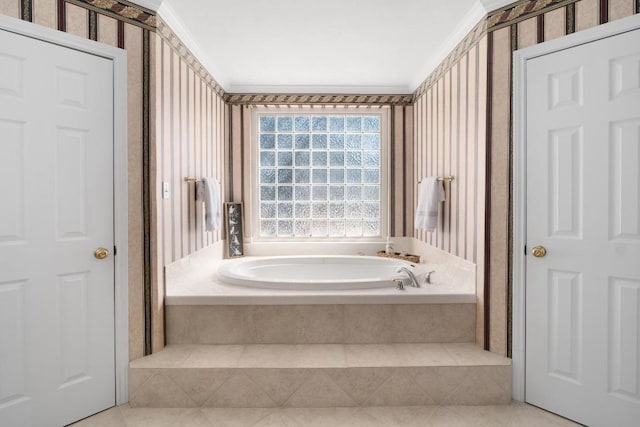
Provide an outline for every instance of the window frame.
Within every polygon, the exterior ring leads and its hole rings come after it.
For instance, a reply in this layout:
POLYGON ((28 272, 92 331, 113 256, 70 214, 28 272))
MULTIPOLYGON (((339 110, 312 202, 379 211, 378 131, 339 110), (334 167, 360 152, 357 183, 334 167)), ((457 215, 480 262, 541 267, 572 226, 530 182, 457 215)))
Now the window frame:
POLYGON ((249 178, 250 186, 246 223, 250 225, 249 236, 252 242, 384 242, 388 237, 390 211, 389 177, 390 139, 389 129, 390 111, 389 106, 328 106, 288 105, 286 106, 252 106, 251 119, 250 148, 250 174, 249 178), (380 236, 374 236, 344 237, 332 236, 310 236, 306 237, 298 236, 282 236, 270 237, 260 236, 260 213, 259 152, 259 117, 265 115, 287 115, 330 116, 334 115, 355 116, 379 116, 380 122, 380 236))

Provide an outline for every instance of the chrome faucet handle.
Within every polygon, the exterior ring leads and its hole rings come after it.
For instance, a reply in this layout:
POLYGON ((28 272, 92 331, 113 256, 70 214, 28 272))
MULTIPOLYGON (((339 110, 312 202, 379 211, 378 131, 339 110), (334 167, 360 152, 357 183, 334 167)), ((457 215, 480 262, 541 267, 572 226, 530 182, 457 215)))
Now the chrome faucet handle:
POLYGON ((396 284, 395 289, 398 290, 405 290, 403 280, 399 278, 394 278, 393 281, 396 284))
POLYGON ((397 271, 397 273, 405 272, 410 280, 411 286, 414 287, 419 288, 420 286, 417 279, 415 275, 409 268, 402 266, 397 271))
POLYGON ((428 273, 425 278, 425 282, 429 284, 433 283, 431 281, 431 274, 434 273, 435 273, 435 271, 432 271, 428 272, 428 273))

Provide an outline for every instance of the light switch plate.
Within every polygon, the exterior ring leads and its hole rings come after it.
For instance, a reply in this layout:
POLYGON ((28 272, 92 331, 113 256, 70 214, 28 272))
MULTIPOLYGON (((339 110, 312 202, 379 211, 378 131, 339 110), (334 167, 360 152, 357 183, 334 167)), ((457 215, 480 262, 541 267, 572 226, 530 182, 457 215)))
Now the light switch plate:
POLYGON ((167 182, 162 182, 162 198, 165 199, 169 199, 170 195, 170 190, 169 183, 167 182))

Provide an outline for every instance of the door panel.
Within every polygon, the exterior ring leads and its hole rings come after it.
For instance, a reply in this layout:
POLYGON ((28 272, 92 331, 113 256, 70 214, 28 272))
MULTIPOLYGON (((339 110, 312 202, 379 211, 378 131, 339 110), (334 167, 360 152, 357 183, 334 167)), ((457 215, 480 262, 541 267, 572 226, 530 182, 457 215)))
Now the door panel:
POLYGON ((549 236, 577 239, 581 239, 582 233, 582 166, 583 137, 582 139, 582 127, 569 127, 561 129, 554 129, 549 132, 550 176, 549 211, 550 225, 549 236))
POLYGON ((640 206, 639 202, 640 186, 640 173, 638 167, 640 160, 640 119, 611 122, 611 130, 609 151, 610 163, 610 175, 609 182, 611 187, 609 192, 610 196, 610 236, 611 240, 622 239, 640 239, 640 206))
POLYGON ((113 63, 104 58, 0 30, 0 201, 0 332, 0 419, 12 426, 61 426, 115 405, 114 313, 114 257, 98 260, 92 255, 98 246, 113 250, 113 63))
POLYGON ((629 280, 618 278, 610 278, 609 287, 609 357, 608 384, 610 393, 624 399, 630 399, 640 404, 640 373, 637 369, 640 365, 640 353, 638 348, 639 344, 640 328, 640 280, 629 280), (630 319, 636 319, 636 322, 628 321, 630 319))
POLYGON ((548 352, 549 374, 569 381, 580 383, 582 370, 581 346, 582 328, 582 302, 583 284, 582 275, 576 272, 549 270, 549 311, 548 352))
POLYGON ((0 119, 0 136, 1 134, 0 147, 2 154, 0 158, 0 184, 5 207, 0 210, 0 245, 23 242, 25 238, 24 218, 25 216, 24 183, 24 155, 25 151, 24 142, 24 123, 0 119))
POLYGON ((568 49, 527 60, 527 248, 542 244, 548 252, 545 257, 526 256, 526 401, 591 426, 636 426, 640 415, 638 388, 640 384, 640 222, 640 60, 640 29, 568 49))

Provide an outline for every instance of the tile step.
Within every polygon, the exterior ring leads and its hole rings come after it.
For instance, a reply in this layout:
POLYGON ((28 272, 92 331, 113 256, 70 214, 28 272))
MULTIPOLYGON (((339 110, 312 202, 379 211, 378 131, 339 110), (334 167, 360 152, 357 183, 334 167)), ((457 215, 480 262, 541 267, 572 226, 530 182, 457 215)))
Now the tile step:
POLYGON ((468 303, 441 304, 356 304, 300 305, 262 305, 222 306, 218 305, 186 306, 166 306, 166 340, 169 345, 198 344, 228 345, 233 344, 323 344, 329 343, 356 344, 474 342, 476 338, 476 304, 468 303))
POLYGON ((511 400, 511 360, 483 350, 470 343, 431 343, 427 344, 312 344, 290 345, 275 344, 261 345, 171 345, 160 352, 131 362, 129 378, 131 407, 331 407, 506 404, 511 400))

